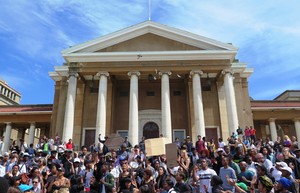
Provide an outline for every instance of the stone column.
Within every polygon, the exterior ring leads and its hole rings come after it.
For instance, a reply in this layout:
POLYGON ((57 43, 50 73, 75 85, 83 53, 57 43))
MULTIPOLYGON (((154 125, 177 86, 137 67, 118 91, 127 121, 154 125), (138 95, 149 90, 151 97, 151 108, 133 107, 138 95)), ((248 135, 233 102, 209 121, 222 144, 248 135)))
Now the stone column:
POLYGON ((97 144, 99 143, 98 138, 100 133, 102 138, 104 138, 106 135, 106 115, 107 97, 107 81, 109 74, 108 72, 99 72, 98 71, 97 76, 99 76, 99 82, 98 99, 97 112, 96 123, 96 127, 95 144, 97 144))
POLYGON ((6 126, 4 138, 3 151, 4 152, 8 152, 10 144, 11 132, 12 127, 11 122, 6 122, 6 126))
POLYGON ((204 73, 201 71, 191 71, 190 74, 192 76, 193 86, 193 94, 194 108, 195 126, 196 132, 196 136, 200 135, 201 136, 203 137, 206 136, 205 133, 205 126, 204 115, 202 98, 201 75, 204 73))
POLYGON ((294 120, 296 135, 298 143, 299 145, 300 141, 300 118, 295 118, 294 120))
POLYGON ((277 139, 277 131, 275 122, 276 118, 271 118, 267 121, 269 121, 270 131, 271 135, 271 139, 274 143, 277 139))
POLYGON ((31 122, 30 125, 29 131, 28 142, 28 148, 30 144, 34 144, 35 130, 36 125, 35 122, 31 122))
POLYGON ((129 141, 133 146, 138 144, 139 128, 138 130, 139 125, 138 120, 139 122, 138 113, 138 77, 140 76, 140 72, 128 72, 128 76, 130 77, 130 92, 129 111, 129 120, 128 135, 128 139, 129 141))
POLYGON ((225 70, 221 72, 224 74, 224 83, 226 100, 226 104, 228 116, 228 124, 230 133, 229 134, 231 137, 232 132, 235 132, 239 125, 238 120, 238 119, 235 94, 233 80, 233 73, 230 71, 225 70))
POLYGON ((170 97, 169 78, 169 77, 171 74, 170 70, 166 72, 160 72, 159 75, 161 75, 161 98, 162 118, 162 131, 163 137, 165 137, 169 139, 169 142, 172 142, 172 133, 171 116, 170 97))
POLYGON ((71 140, 73 137, 74 122, 75 104, 76 97, 77 83, 77 76, 78 76, 77 72, 70 71, 69 73, 68 86, 67 98, 65 110, 64 123, 62 141, 64 142, 68 142, 70 138, 71 140))

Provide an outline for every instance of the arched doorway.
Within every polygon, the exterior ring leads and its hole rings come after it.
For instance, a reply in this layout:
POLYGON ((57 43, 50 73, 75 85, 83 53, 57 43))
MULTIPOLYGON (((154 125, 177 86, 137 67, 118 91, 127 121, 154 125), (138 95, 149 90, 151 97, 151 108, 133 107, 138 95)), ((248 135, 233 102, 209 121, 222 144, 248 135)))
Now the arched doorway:
POLYGON ((146 138, 144 139, 158 138, 159 136, 159 128, 157 124, 153 122, 148 122, 144 125, 143 130, 143 136, 146 138))

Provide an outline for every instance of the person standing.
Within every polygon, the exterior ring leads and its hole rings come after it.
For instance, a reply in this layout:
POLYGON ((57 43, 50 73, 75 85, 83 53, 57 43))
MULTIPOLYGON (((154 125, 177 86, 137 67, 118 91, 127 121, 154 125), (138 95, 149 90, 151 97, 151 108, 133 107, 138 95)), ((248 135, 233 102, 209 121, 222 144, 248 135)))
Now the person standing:
POLYGON ((208 167, 207 161, 206 159, 202 159, 201 162, 201 167, 202 169, 198 171, 197 172, 195 168, 193 171, 193 180, 196 182, 198 182, 198 185, 200 192, 206 192, 206 188, 207 189, 209 193, 212 193, 211 182, 212 176, 217 175, 217 173, 213 170, 209 168, 208 167))
POLYGON ((167 191, 167 193, 176 193, 176 192, 173 187, 174 187, 174 184, 172 180, 166 179, 168 180, 163 181, 163 189, 167 191))
POLYGON ((254 140, 255 143, 256 141, 256 129, 251 126, 250 127, 250 137, 253 141, 254 140))
POLYGON ((220 176, 223 182, 222 186, 224 190, 231 190, 229 191, 235 192, 235 187, 229 184, 227 178, 229 177, 231 179, 236 181, 237 178, 235 173, 234 169, 230 168, 228 164, 229 164, 229 160, 228 157, 224 157, 226 156, 222 157, 222 162, 223 166, 220 170, 220 176))
POLYGON ((115 179, 113 175, 109 172, 109 166, 107 165, 103 165, 101 171, 102 169, 102 176, 103 176, 101 180, 100 178, 100 185, 103 185, 101 186, 100 187, 99 192, 101 193, 105 193, 112 192, 112 190, 115 184, 115 179))
POLYGON ((73 146, 72 139, 69 139, 68 143, 65 144, 66 148, 66 149, 71 150, 73 150, 74 147, 73 146))

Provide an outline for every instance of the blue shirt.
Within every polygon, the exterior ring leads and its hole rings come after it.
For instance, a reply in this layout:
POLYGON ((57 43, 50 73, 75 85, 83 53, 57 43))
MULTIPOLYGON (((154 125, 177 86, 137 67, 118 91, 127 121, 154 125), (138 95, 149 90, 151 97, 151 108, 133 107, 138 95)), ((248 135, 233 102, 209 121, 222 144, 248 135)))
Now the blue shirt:
POLYGON ((233 169, 230 167, 227 168, 221 167, 220 172, 220 178, 221 178, 223 182, 222 186, 224 190, 229 190, 233 192, 235 192, 235 190, 234 186, 231 186, 227 181, 226 175, 227 176, 228 174, 229 178, 237 180, 235 179, 237 179, 234 169, 233 169))

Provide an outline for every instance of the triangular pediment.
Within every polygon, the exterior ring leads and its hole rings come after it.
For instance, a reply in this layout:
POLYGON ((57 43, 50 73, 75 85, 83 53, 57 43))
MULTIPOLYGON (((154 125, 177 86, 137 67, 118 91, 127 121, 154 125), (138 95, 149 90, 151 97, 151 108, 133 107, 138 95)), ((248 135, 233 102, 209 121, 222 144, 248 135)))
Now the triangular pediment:
POLYGON ((144 52, 161 51, 193 51, 206 50, 213 51, 211 50, 224 51, 237 51, 237 48, 229 44, 220 42, 215 40, 198 35, 185 31, 150 21, 144 22, 124 29, 101 37, 82 44, 77 45, 67 49, 62 52, 64 56, 75 54, 86 53, 92 53, 123 52, 135 52, 140 51, 144 52))
POLYGON ((151 33, 147 33, 147 34, 142 35, 114 45, 105 48, 97 51, 95 52, 128 52, 147 51, 176 51, 197 50, 203 50, 201 48, 184 43, 160 36, 151 33))

